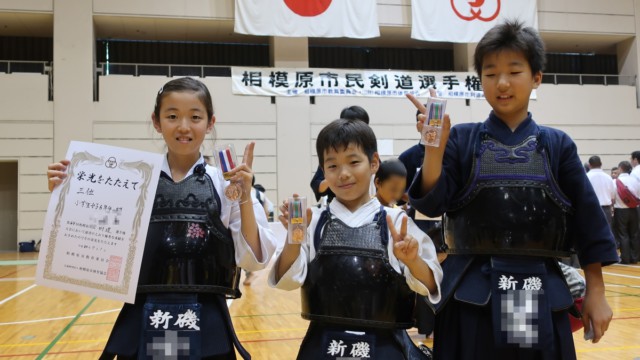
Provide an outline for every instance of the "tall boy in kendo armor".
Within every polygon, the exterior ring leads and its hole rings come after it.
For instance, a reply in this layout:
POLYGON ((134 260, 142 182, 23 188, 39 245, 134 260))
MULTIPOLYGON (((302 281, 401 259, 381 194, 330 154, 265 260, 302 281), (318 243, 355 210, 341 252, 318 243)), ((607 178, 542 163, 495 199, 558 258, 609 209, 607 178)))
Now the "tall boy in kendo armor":
POLYGON ((578 156, 574 142, 564 132, 536 124, 527 109, 531 93, 541 82, 545 55, 543 43, 536 31, 515 22, 507 22, 491 29, 476 46, 474 65, 481 79, 485 97, 493 110, 485 122, 461 124, 451 128, 449 118, 445 118, 440 147, 427 147, 423 166, 409 191, 410 201, 415 208, 429 216, 444 214, 445 247, 449 255, 443 263, 442 301, 435 305, 436 317, 434 359, 576 359, 568 314, 573 306, 572 298, 556 259, 577 252, 586 276, 587 286, 582 315, 586 335, 597 343, 607 329, 613 313, 605 300, 601 267, 619 261, 611 232, 578 156))
MULTIPOLYGON (((326 126, 318 135, 316 146, 320 164, 330 188, 336 197, 326 209, 315 209, 309 226, 307 240, 301 244, 287 243, 269 275, 269 284, 281 289, 290 290, 302 287, 302 317, 311 321, 298 355, 298 359, 427 359, 427 355, 413 344, 405 329, 412 327, 416 293, 427 296, 436 304, 439 300, 439 284, 442 274, 432 242, 401 210, 382 207, 377 199, 369 196, 369 184, 379 165, 375 135, 369 126, 362 121, 339 119, 326 126)), ((280 220, 287 225, 287 205, 283 203, 280 220)))

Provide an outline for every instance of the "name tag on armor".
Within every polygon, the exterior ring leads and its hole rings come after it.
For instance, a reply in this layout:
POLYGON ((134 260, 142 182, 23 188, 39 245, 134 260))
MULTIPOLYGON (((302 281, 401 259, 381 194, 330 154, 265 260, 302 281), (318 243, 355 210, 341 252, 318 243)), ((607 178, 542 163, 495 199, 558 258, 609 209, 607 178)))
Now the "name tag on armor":
POLYGON ((548 303, 546 289, 546 269, 544 261, 535 261, 529 262, 519 259, 498 259, 492 258, 491 296, 495 345, 501 347, 512 347, 536 349, 549 349, 553 343, 553 333, 550 310, 548 303))
POLYGON ((365 334, 361 335, 345 332, 332 331, 325 333, 323 340, 323 345, 322 349, 324 353, 324 359, 329 360, 351 360, 374 359, 375 355, 374 351, 375 347, 375 336, 365 334))
POLYGON ((144 304, 143 317, 143 336, 138 359, 165 359, 188 360, 200 359, 201 347, 200 316, 201 306, 198 302, 176 303, 166 303, 151 298, 144 304))

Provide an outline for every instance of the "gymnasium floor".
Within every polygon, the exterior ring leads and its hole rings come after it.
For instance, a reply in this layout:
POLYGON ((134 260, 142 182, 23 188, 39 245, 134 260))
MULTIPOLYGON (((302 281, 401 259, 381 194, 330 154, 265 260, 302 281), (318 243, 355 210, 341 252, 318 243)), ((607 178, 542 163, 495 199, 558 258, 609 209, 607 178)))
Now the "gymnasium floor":
MULTIPOLYGON (((119 311, 121 303, 34 285, 37 253, 11 253, 0 253, 0 359, 96 359, 100 354, 119 311)), ((269 359, 294 359, 308 323, 301 319, 299 313, 299 293, 283 291, 269 288, 266 283, 266 271, 261 271, 250 287, 242 286, 243 298, 231 302, 230 309, 239 338, 256 360, 269 359)), ((604 269, 608 301, 614 312, 614 317, 608 332, 601 342, 595 345, 582 340, 582 331, 574 334, 579 360, 620 359, 640 360, 640 266, 614 265, 604 269)), ((413 329, 408 332, 416 342, 424 341, 430 346, 432 341, 426 340, 413 329)))

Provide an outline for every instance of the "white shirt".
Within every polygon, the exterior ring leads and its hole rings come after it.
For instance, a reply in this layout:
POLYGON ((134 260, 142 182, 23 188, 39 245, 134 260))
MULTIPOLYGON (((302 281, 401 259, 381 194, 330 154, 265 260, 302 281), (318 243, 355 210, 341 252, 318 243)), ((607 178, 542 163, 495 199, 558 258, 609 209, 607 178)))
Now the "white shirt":
MULTIPOLYGON (((419 255, 432 270, 437 286, 437 292, 432 294, 425 285, 415 278, 408 269, 395 256, 393 252, 393 241, 389 241, 388 248, 389 263, 399 273, 403 274, 410 289, 424 296, 428 296, 430 301, 434 304, 440 302, 440 285, 443 273, 437 258, 435 248, 430 238, 416 226, 409 217, 407 225, 407 232, 419 241, 419 255)), ((314 207, 311 222, 307 230, 308 232, 307 241, 302 244, 299 257, 295 260, 289 269, 277 283, 275 280, 279 258, 271 269, 268 280, 270 286, 285 290, 293 290, 301 287, 305 280, 309 263, 315 258, 316 252, 313 243, 313 235, 322 210, 314 207)), ((349 211, 337 198, 330 203, 331 214, 351 227, 356 227, 371 223, 375 215, 379 210, 381 205, 377 198, 373 198, 354 212, 349 211)), ((385 208, 387 214, 391 216, 396 227, 400 228, 404 211, 398 208, 385 208)))
POLYGON ((606 174, 602 169, 598 168, 594 168, 589 171, 587 175, 595 191, 597 197, 601 206, 608 206, 612 205, 612 199, 614 199, 616 190, 614 184, 613 180, 610 175, 606 174))
MULTIPOLYGON (((640 199, 640 182, 636 180, 627 173, 621 173, 618 178, 630 191, 633 194, 640 199)), ((621 200, 616 191, 615 202, 614 207, 621 209, 626 209, 629 207, 621 200)))
MULTIPOLYGON (((262 260, 257 259, 251 248, 247 243, 241 231, 241 222, 240 209, 237 202, 231 202, 225 198, 223 193, 224 189, 230 182, 224 180, 221 171, 217 168, 207 164, 206 167, 206 172, 210 177, 221 201, 220 207, 221 211, 220 217, 223 224, 230 229, 234 243, 235 253, 235 259, 237 266, 250 271, 256 271, 265 268, 276 249, 276 239, 270 228, 263 208, 256 198, 252 197, 253 208, 258 228, 262 254, 262 260)), ((171 178, 171 172, 165 155, 162 171, 171 178)), ((198 160, 191 168, 186 176, 192 175, 196 165, 205 163, 201 155, 198 160)))
POLYGON ((640 182, 640 165, 637 165, 632 169, 631 176, 636 179, 636 181, 640 182))

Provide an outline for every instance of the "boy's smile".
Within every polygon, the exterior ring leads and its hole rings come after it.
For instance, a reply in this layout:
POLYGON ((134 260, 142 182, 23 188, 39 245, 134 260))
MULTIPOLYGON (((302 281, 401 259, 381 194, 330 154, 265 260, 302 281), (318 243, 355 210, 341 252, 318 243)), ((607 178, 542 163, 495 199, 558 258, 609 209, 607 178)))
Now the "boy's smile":
POLYGON ((362 205, 370 200, 369 188, 372 175, 377 171, 379 164, 377 153, 375 153, 371 162, 361 148, 353 144, 349 144, 348 148, 335 151, 332 147, 325 151, 323 169, 326 181, 328 182, 330 188, 340 202, 351 211, 355 211, 362 205))
POLYGON ((532 90, 537 88, 541 84, 542 72, 532 74, 530 66, 523 52, 511 50, 503 50, 498 52, 489 53, 483 58, 482 74, 481 79, 485 97, 493 109, 495 114, 513 130, 527 117, 529 100, 532 90))

